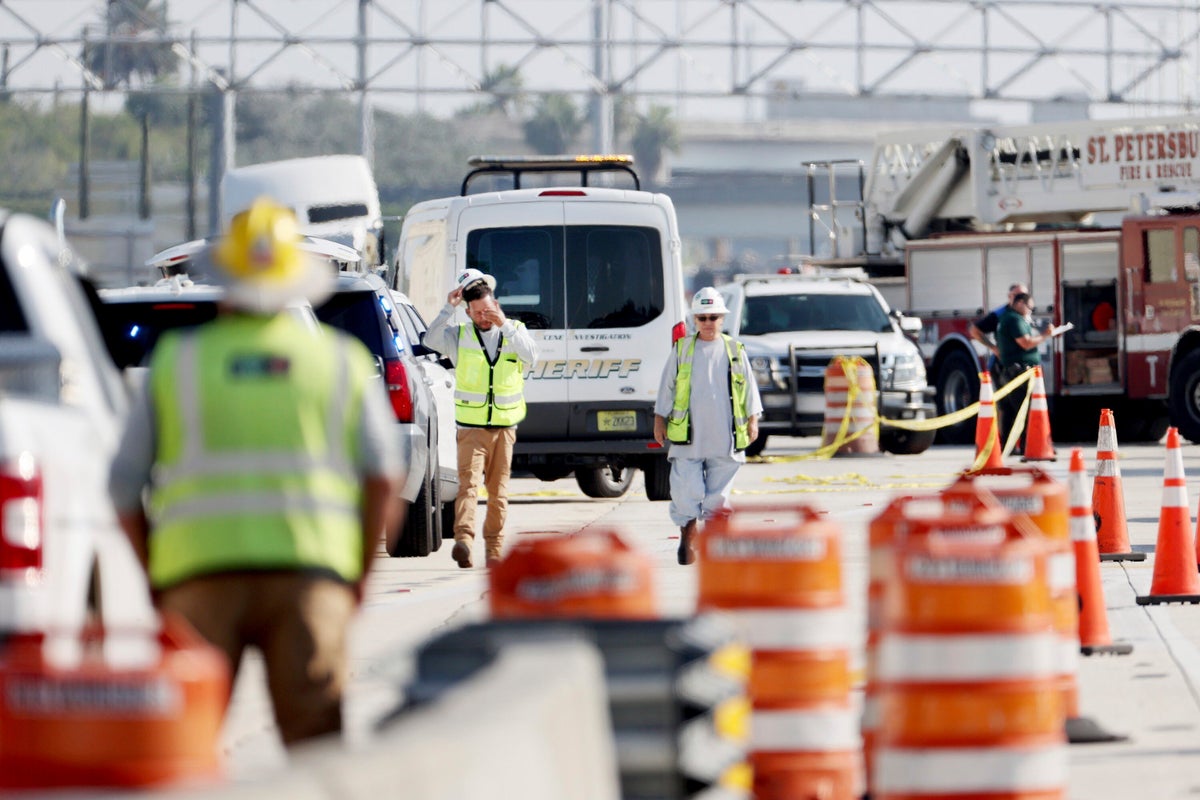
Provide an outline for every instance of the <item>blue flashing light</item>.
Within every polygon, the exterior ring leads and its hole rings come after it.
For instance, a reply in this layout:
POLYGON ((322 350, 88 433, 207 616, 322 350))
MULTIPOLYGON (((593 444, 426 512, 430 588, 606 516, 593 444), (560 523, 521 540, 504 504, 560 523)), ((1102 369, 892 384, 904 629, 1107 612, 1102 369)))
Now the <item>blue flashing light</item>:
POLYGON ((406 349, 404 339, 398 334, 393 337, 394 343, 398 351, 402 352, 406 349))
POLYGON ((379 297, 380 303, 383 309, 389 314, 392 312, 392 307, 388 300, 383 297, 379 297))
POLYGON ((128 333, 128 338, 136 338, 140 331, 140 326, 136 324, 133 324, 128 333))

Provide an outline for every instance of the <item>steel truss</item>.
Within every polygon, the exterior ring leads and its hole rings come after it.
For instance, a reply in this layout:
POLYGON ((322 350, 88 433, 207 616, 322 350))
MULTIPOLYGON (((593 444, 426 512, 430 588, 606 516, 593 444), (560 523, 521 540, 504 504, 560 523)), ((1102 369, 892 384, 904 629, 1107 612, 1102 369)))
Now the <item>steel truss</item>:
MULTIPOLYGON (((1066 97, 1084 102, 1135 105, 1165 113, 1191 110, 1195 101, 1200 43, 1200 3, 1081 0, 541 0, 203 0, 169 3, 171 25, 163 33, 104 30, 101 0, 1 0, 0 9, 0 83, 11 92, 48 93, 74 88, 103 89, 104 76, 91 73, 79 57, 86 41, 91 45, 169 44, 188 65, 180 87, 157 86, 156 91, 189 91, 187 74, 222 91, 349 91, 417 109, 511 93, 515 87, 494 84, 495 69, 503 64, 520 69, 524 94, 563 92, 601 97, 625 96, 673 105, 681 117, 701 118, 717 110, 720 102, 836 95, 855 97, 917 97, 1027 102, 1066 97)), ((133 0, 109 0, 131 8, 133 0)))

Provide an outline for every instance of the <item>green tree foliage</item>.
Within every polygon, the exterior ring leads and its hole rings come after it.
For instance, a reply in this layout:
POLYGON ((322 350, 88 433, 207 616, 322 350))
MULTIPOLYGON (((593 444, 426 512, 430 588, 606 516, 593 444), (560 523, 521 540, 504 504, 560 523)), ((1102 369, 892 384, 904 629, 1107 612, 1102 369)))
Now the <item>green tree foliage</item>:
POLYGON ((109 0, 102 18, 106 41, 85 44, 82 56, 83 63, 94 73, 100 76, 107 90, 132 85, 135 77, 146 83, 172 75, 178 70, 178 57, 173 51, 170 44, 159 41, 159 34, 167 34, 169 23, 166 2, 154 3, 150 0, 109 0))
POLYGON ((561 93, 551 93, 541 97, 532 115, 523 125, 526 141, 539 154, 558 154, 567 153, 577 139, 585 124, 585 119, 569 96, 561 93))
MULTIPOLYGON (((78 105, 64 105, 48 109, 33 107, 14 101, 0 105, 0 162, 6 165, 0 172, 0 207, 45 215, 55 195, 66 187, 69 171, 79 160, 79 139, 80 111, 78 105)), ((137 121, 123 112, 114 114, 92 113, 90 156, 96 161, 137 159, 140 146, 140 133, 137 121)))
POLYGON ((647 113, 639 117, 632 136, 631 145, 639 173, 649 182, 656 180, 663 163, 666 152, 678 152, 680 144, 680 136, 677 122, 672 118, 670 109, 664 106, 656 105, 650 107, 647 113))
POLYGON ((518 115, 527 103, 527 96, 524 90, 524 80, 517 66, 502 64, 484 74, 480 86, 480 93, 486 95, 486 99, 458 111, 459 115, 477 115, 498 112, 508 118, 518 115))

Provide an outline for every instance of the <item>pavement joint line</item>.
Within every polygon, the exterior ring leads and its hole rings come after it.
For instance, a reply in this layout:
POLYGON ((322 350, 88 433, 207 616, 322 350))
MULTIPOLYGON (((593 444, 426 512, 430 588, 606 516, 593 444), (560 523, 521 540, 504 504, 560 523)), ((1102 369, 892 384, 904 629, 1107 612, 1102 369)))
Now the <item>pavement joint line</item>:
MULTIPOLYGON (((1170 619, 1170 604, 1159 606, 1139 606, 1153 627, 1171 659, 1178 668, 1196 707, 1200 710, 1200 650, 1187 640, 1170 619)), ((1126 576, 1127 581, 1136 596, 1138 592, 1124 562, 1117 562, 1126 576)))

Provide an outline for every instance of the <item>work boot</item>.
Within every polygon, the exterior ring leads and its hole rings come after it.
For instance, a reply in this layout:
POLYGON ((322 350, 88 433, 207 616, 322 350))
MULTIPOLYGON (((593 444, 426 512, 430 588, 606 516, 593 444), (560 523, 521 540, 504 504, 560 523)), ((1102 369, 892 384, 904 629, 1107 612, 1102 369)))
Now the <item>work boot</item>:
POLYGON ((469 541, 459 540, 455 543, 450 555, 460 568, 470 568, 473 566, 472 561, 472 556, 471 545, 469 541))
POLYGON ((696 557, 696 553, 693 541, 697 526, 697 520, 691 520, 685 525, 680 528, 681 535, 677 555, 678 564, 685 565, 694 563, 696 557))

